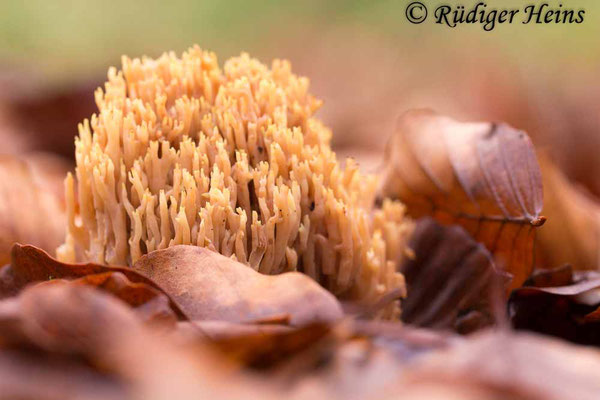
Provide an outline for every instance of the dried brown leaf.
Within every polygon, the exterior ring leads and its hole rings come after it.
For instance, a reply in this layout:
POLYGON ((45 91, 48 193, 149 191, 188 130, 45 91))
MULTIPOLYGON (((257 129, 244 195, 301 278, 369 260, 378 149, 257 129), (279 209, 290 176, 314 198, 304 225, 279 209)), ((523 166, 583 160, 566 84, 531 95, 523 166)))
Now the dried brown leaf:
POLYGON ((0 315, 3 322, 1 333, 3 346, 20 345, 27 344, 31 346, 67 354, 75 354, 84 355, 92 360, 104 356, 102 346, 98 346, 106 337, 111 335, 118 329, 129 330, 133 333, 140 331, 139 323, 126 308, 124 304, 112 311, 111 304, 116 301, 105 296, 95 296, 91 294, 91 289, 69 284, 63 281, 52 285, 36 285, 21 292, 19 296, 2 301, 0 315), (73 338, 74 331, 77 331, 78 340, 64 340, 68 337, 73 338), (93 309, 96 315, 93 320, 89 315, 93 309), (62 308, 62 317, 58 305, 62 308))
POLYGON ((231 369, 206 346, 185 347, 170 341, 143 323, 125 303, 94 288, 68 283, 48 285, 37 285, 27 288, 16 297, 0 301, 0 392, 3 398, 70 399, 121 399, 222 398, 271 398, 269 391, 258 381, 249 382, 244 376, 232 375, 231 369))
POLYGON ((416 255, 404 263, 402 270, 407 283, 408 295, 402 304, 402 320, 412 325, 440 329, 453 329, 461 333, 466 333, 494 323, 496 319, 493 307, 495 301, 504 304, 504 287, 510 280, 506 273, 496 268, 489 253, 482 244, 476 243, 463 228, 458 226, 442 226, 429 217, 418 222, 409 246, 416 255))
POLYGON ((576 346, 538 335, 506 332, 486 332, 439 351, 429 354, 418 363, 412 365, 410 369, 399 381, 397 386, 389 392, 389 398, 401 393, 403 399, 501 399, 554 400, 571 399, 590 400, 597 399, 600 392, 600 351, 584 347, 576 346))
POLYGON ((235 334, 222 336, 224 326, 216 327, 218 334, 208 344, 202 331, 209 330, 208 321, 181 323, 187 339, 179 340, 171 335, 157 335, 139 320, 128 306, 98 290, 71 282, 29 286, 17 296, 0 302, 0 390, 11 395, 44 398, 145 398, 216 398, 263 399, 287 397, 297 399, 365 398, 397 380, 408 360, 413 361, 430 351, 448 346, 452 342, 439 334, 406 328, 397 323, 348 322, 340 325, 316 324, 295 328, 257 323, 250 329, 239 328, 242 324, 228 324, 235 334), (239 365, 260 369, 266 372, 253 378, 240 374, 232 374, 230 368, 223 364, 223 358, 233 360, 239 365), (43 388, 52 378, 56 384, 46 393, 43 388), (27 382, 23 377, 36 377, 35 382, 27 382), (215 345, 220 352, 213 353, 215 345))
POLYGON ((516 289, 511 295, 509 302, 510 315, 513 326, 517 329, 528 330, 555 336, 577 343, 600 345, 600 279, 600 274, 596 272, 580 273, 574 273, 570 267, 563 267, 553 270, 539 272, 528 281, 529 285, 516 289))
POLYGON ((335 337, 331 335, 331 325, 319 323, 304 326, 296 329, 285 331, 278 330, 249 332, 235 336, 214 338, 212 344, 228 358, 236 363, 255 369, 261 369, 274 368, 279 362, 290 361, 292 357, 299 355, 311 348, 324 345, 323 342, 330 341, 338 342, 335 337))
POLYGON ((380 398, 375 396, 381 389, 396 382, 406 369, 427 353, 450 345, 456 338, 452 335, 412 328, 396 323, 384 321, 348 321, 338 325, 325 337, 288 361, 279 364, 274 374, 268 378, 282 381, 285 388, 294 387, 294 392, 299 399, 353 399, 380 398))
POLYGON ((146 255, 136 262, 132 268, 156 282, 169 293, 193 320, 221 320, 233 322, 245 322, 284 314, 289 315, 290 325, 302 325, 314 322, 328 322, 338 320, 342 315, 341 307, 334 296, 304 274, 293 272, 273 276, 263 275, 244 265, 207 249, 194 246, 179 245, 162 250, 158 250, 146 255))
POLYGON ((461 225, 478 241, 483 243, 495 257, 498 265, 513 275, 512 287, 518 287, 530 274, 533 268, 534 229, 546 220, 540 214, 542 207, 542 187, 540 171, 531 142, 526 134, 503 124, 481 123, 462 123, 426 110, 408 112, 400 118, 394 135, 388 144, 382 191, 383 196, 401 199, 407 206, 408 213, 416 217, 430 215, 442 223, 461 225))
POLYGON ((600 200, 594 197, 581 187, 570 182, 565 176, 552 162, 547 156, 542 156, 541 161, 544 180, 544 195, 545 201, 544 212, 549 218, 549 223, 539 232, 538 241, 538 248, 544 265, 559 265, 567 262, 577 269, 598 269, 600 265, 600 200))
POLYGON ((570 285, 573 281, 573 269, 571 265, 567 264, 551 270, 537 269, 532 275, 524 284, 524 286, 547 287, 552 287, 570 285))
POLYGON ((50 287, 37 286, 24 290, 19 296, 0 301, 0 393, 9 398, 29 398, 44 399, 67 398, 99 399, 105 396, 109 399, 124 399, 124 387, 116 375, 115 367, 109 359, 110 354, 106 354, 107 339, 119 332, 121 338, 127 330, 132 335, 140 334, 139 323, 121 303, 106 296, 93 296, 93 289, 58 284, 50 287))
POLYGON ((179 336, 183 340, 195 340, 199 339, 203 340, 207 338, 216 341, 223 339, 238 338, 247 335, 268 335, 274 333, 290 332, 293 328, 285 325, 275 324, 239 323, 224 321, 218 321, 204 320, 202 321, 186 321, 178 323, 175 335, 179 336))
POLYGON ((137 283, 131 282, 122 272, 105 272, 103 273, 89 275, 70 281, 59 279, 55 279, 45 282, 40 283, 40 285, 55 284, 65 284, 63 283, 85 285, 95 287, 109 293, 130 305, 134 309, 141 320, 152 323, 160 323, 169 326, 174 326, 177 320, 177 316, 174 311, 170 306, 169 299, 166 294, 144 283, 137 283))
POLYGON ((167 297, 169 306, 180 319, 188 319, 180 307, 157 283, 128 267, 113 266, 90 263, 84 264, 70 264, 61 262, 51 257, 41 249, 28 245, 15 244, 12 249, 11 263, 0 270, 0 298, 12 296, 28 284, 56 279, 80 279, 79 283, 84 283, 94 286, 101 286, 135 307, 150 300, 154 295, 157 302, 152 304, 151 309, 156 306, 160 310, 160 303, 164 300, 159 300, 159 296, 155 296, 159 292, 167 297))

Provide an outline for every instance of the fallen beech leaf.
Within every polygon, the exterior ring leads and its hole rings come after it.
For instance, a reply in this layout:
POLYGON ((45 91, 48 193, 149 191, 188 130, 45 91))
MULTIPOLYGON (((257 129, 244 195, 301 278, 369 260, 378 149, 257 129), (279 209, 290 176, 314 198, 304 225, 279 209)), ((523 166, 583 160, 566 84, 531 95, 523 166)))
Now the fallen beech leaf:
POLYGON ((402 399, 480 399, 561 400, 565 399, 596 400, 600 391, 600 350, 577 346, 543 336, 531 334, 503 332, 484 332, 442 350, 428 354, 408 369, 395 386, 388 391, 391 400, 393 393, 402 393, 402 399), (447 392, 431 391, 429 397, 423 397, 424 389, 446 388, 447 392), (474 393, 480 396, 457 396, 456 393, 474 393))
POLYGON ((436 349, 443 348, 460 339, 451 335, 411 328, 399 323, 383 321, 354 321, 350 320, 336 326, 334 330, 314 345, 310 346, 287 362, 280 363, 269 379, 276 379, 282 381, 285 388, 295 387, 294 392, 299 399, 361 399, 380 398, 375 396, 381 389, 396 382, 403 372, 424 355, 436 349))
POLYGON ((0 220, 0 265, 6 264, 10 258, 10 250, 14 242, 22 242, 29 243, 49 251, 54 251, 64 238, 66 222, 64 205, 61 197, 56 194, 56 186, 61 185, 64 177, 50 172, 42 174, 43 167, 34 167, 35 161, 15 158, 7 155, 0 155, 0 220))
POLYGON ((55 279, 45 282, 40 283, 40 285, 61 283, 78 284, 95 287, 109 293, 130 305, 133 308, 140 319, 147 322, 174 325, 177 320, 177 316, 174 311, 170 308, 169 299, 164 293, 144 283, 137 283, 131 282, 122 272, 106 272, 104 273, 89 275, 70 281, 59 279, 55 279))
POLYGON ((239 364, 255 369, 266 369, 275 367, 279 363, 288 361, 294 356, 302 353, 315 346, 323 345, 323 342, 337 340, 331 335, 332 327, 326 324, 311 324, 296 329, 285 331, 279 331, 273 330, 269 331, 247 332, 243 335, 231 336, 221 336, 213 339, 211 343, 229 359, 239 364))
POLYGON ((552 287, 570 285, 573 281, 573 269, 571 265, 567 264, 551 270, 537 269, 532 275, 524 284, 524 286, 545 287, 552 287))
POLYGON ((260 319, 283 314, 289 315, 291 325, 302 325, 314 322, 327 322, 336 320, 342 317, 341 307, 333 295, 318 285, 315 281, 300 273, 291 272, 273 276, 263 275, 244 265, 210 250, 194 246, 179 245, 149 253, 136 262, 132 269, 146 276, 156 282, 173 297, 192 320, 221 320, 233 322, 242 322, 260 319))
POLYGON ((290 332, 293 328, 288 326, 276 324, 266 324, 238 323, 223 321, 218 321, 204 320, 202 321, 186 321, 178 323, 176 335, 185 340, 211 339, 216 341, 226 339, 237 338, 248 335, 252 336, 267 335, 277 333, 290 332))
POLYGON ((63 399, 103 399, 125 399, 126 388, 118 376, 118 366, 110 359, 116 355, 107 350, 113 337, 117 334, 120 340, 127 334, 140 336, 139 322, 122 303, 105 295, 96 296, 93 289, 58 284, 46 287, 38 286, 25 289, 20 295, 0 302, 0 393, 8 398, 63 399))
MULTIPOLYGON (((459 380, 453 377, 439 376, 427 376, 414 378, 408 382, 403 382, 404 386, 401 392, 401 397, 405 400, 502 400, 506 399, 515 400, 542 400, 536 396, 529 396, 529 393, 521 393, 511 389, 499 388, 492 384, 464 379, 459 380)), ((400 393, 400 389, 395 389, 379 397, 382 400, 394 400, 398 398, 400 393)))
POLYGON ((533 286, 524 286, 513 291, 509 300, 509 310, 512 323, 516 329, 529 330, 559 337, 576 343, 600 345, 600 273, 590 271, 585 273, 573 273, 571 267, 562 267, 554 270, 541 272, 528 281, 533 286))
POLYGON ((386 197, 399 198, 406 204, 408 213, 415 217, 430 215, 442 223, 461 225, 478 241, 483 243, 495 257, 498 265, 513 275, 512 288, 520 286, 530 274, 533 268, 534 228, 543 224, 546 218, 540 216, 542 205, 542 188, 540 171, 531 142, 526 134, 503 124, 481 123, 461 123, 426 110, 408 112, 400 118, 396 131, 386 149, 386 164, 381 194, 386 197))
POLYGON ((0 312, 2 345, 20 345, 26 343, 32 346, 62 353, 85 355, 91 361, 104 355, 102 348, 95 345, 119 327, 134 333, 139 331, 139 324, 123 305, 112 311, 110 304, 118 300, 103 296, 96 296, 89 294, 92 289, 69 284, 63 281, 50 285, 35 285, 21 292, 18 297, 7 299, 1 302, 0 312), (67 337, 71 336, 77 331, 78 340, 63 340, 67 337), (93 320, 88 317, 92 310, 96 314, 93 320), (62 307, 63 316, 59 315, 58 304, 62 307), (11 322, 19 320, 19 324, 11 322))
POLYGON ((383 386, 396 381, 403 369, 426 353, 450 345, 455 338, 450 335, 410 328, 397 323, 377 321, 360 321, 346 320, 334 325, 316 324, 299 328, 287 328, 278 332, 274 330, 264 331, 238 331, 233 336, 217 338, 216 345, 229 357, 244 365, 257 369, 271 382, 276 382, 289 397, 296 399, 328 399, 369 398, 383 386))
POLYGON ((27 288, 16 297, 0 301, 0 394, 4 398, 67 399, 150 399, 165 400, 173 398, 189 399, 194 398, 273 398, 263 383, 232 373, 231 368, 205 345, 192 348, 175 343, 141 323, 132 310, 121 301, 96 289, 82 285, 58 283, 50 285, 37 285, 27 288))
POLYGON ((459 340, 458 336, 444 332, 418 328, 392 322, 382 321, 354 321, 349 329, 352 333, 352 335, 366 337, 378 342, 388 348, 394 350, 401 359, 405 361, 414 359, 418 356, 428 353, 435 349, 440 349, 450 345, 455 340, 459 340))
MULTIPOLYGON (((112 266, 91 263, 83 264, 70 264, 61 262, 51 257, 45 251, 30 245, 22 245, 17 243, 13 246, 11 254, 11 263, 0 270, 0 298, 11 296, 30 283, 58 279, 71 279, 83 278, 83 282, 91 283, 96 278, 99 285, 102 281, 102 275, 94 278, 84 278, 91 275, 110 273, 119 273, 124 275, 129 281, 146 285, 164 294, 168 298, 170 307, 180 319, 188 319, 179 306, 159 285, 147 277, 135 271, 128 267, 112 266)), ((132 289, 134 293, 139 289, 132 289)), ((134 294, 129 292, 128 296, 134 294)))
POLYGON ((296 399, 339 398, 367 398, 384 384, 391 384, 405 368, 402 364, 409 360, 414 361, 431 350, 450 345, 451 341, 438 334, 410 329, 396 323, 345 322, 341 325, 315 324, 299 328, 282 327, 278 332, 267 329, 260 332, 240 332, 236 335, 213 339, 220 353, 244 366, 262 369, 268 373, 251 378, 234 372, 217 357, 197 328, 206 322, 180 324, 192 331, 190 340, 178 340, 164 333, 157 335, 140 322, 131 309, 115 299, 89 287, 60 282, 27 287, 16 297, 0 301, 0 392, 19 398, 63 399, 76 398, 110 399, 131 398, 208 398, 265 399, 287 397, 296 399), (49 383, 54 383, 50 389, 39 386, 49 383))
POLYGON ((409 246, 416 255, 404 263, 402 270, 407 283, 408 295, 402 304, 402 320, 412 325, 440 329, 453 329, 461 333, 466 333, 494 323, 496 319, 493 308, 494 301, 505 303, 503 298, 504 288, 510 280, 507 273, 496 268, 488 251, 480 244, 474 241, 463 228, 458 226, 442 226, 430 218, 419 220, 409 246))
POLYGON ((456 337, 449 334, 414 328, 395 322, 356 320, 345 320, 338 324, 314 324, 298 328, 271 324, 244 324, 221 321, 188 321, 179 323, 174 335, 184 343, 199 341, 210 338, 227 357, 241 364, 260 369, 270 368, 276 365, 280 376, 284 375, 290 378, 304 374, 312 368, 320 368, 342 343, 349 340, 365 339, 392 354, 400 362, 405 362, 416 358, 433 350, 448 346, 456 337), (282 371, 282 364, 294 364, 286 367, 286 372, 282 371), (302 360, 301 365, 296 364, 296 357, 302 360))
POLYGON ((59 360, 50 359, 44 354, 30 356, 12 351, 0 351, 0 391, 3 399, 68 400, 127 400, 126 390, 118 379, 99 373, 95 373, 89 366, 69 360, 57 359, 59 360))
POLYGON ((544 180, 544 194, 545 202, 544 211, 551 221, 539 232, 537 248, 545 265, 559 265, 567 262, 577 269, 598 269, 600 265, 600 201, 585 191, 582 187, 574 185, 564 175, 550 160, 547 156, 542 156, 541 161, 544 180))

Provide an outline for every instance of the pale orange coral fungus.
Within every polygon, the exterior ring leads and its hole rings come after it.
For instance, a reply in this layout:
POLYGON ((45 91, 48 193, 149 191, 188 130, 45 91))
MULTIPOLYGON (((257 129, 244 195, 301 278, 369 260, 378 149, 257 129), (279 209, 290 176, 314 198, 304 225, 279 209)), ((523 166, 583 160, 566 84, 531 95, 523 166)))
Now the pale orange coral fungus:
POLYGON ((131 264, 148 252, 178 244, 190 244, 206 247, 236 259, 262 273, 273 274, 291 270, 303 271, 337 294, 360 299, 374 299, 387 289, 404 287, 403 276, 396 271, 397 254, 403 249, 408 225, 402 222, 403 208, 399 203, 387 203, 373 220, 373 206, 376 177, 362 175, 351 159, 342 170, 330 146, 331 131, 312 116, 322 103, 308 93, 309 80, 292 74, 289 62, 274 60, 271 69, 245 54, 228 60, 221 71, 214 54, 193 46, 179 58, 172 52, 155 59, 123 59, 122 71, 110 68, 106 85, 95 93, 99 112, 79 126, 79 136, 76 140, 76 185, 71 174, 65 179, 69 219, 66 243, 58 249, 58 257, 66 261, 83 260, 115 264, 131 264))

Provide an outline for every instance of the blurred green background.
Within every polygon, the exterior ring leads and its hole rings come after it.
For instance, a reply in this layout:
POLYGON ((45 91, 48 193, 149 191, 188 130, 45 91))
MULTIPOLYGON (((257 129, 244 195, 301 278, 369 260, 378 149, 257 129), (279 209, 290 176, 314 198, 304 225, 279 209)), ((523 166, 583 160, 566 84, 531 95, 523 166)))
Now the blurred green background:
MULTIPOLYGON (((404 11, 409 0, 372 1, 354 0, 259 1, 185 0, 158 1, 27 0, 23 1, 3 1, 0 10, 0 56, 4 63, 15 65, 32 65, 57 83, 105 70, 108 65, 118 63, 121 54, 155 56, 166 50, 180 51, 195 43, 215 51, 223 58, 236 54, 243 50, 268 58, 279 56, 310 58, 315 43, 331 33, 347 30, 354 36, 376 36, 371 39, 386 44, 388 52, 396 52, 409 64, 415 52, 444 55, 459 52, 462 57, 479 57, 478 48, 486 48, 528 68, 561 70, 576 63, 581 67, 599 61, 600 2, 593 0, 548 1, 551 7, 562 3, 566 7, 586 9, 586 21, 579 25, 523 25, 519 23, 498 26, 493 32, 484 32, 479 25, 465 25, 452 29, 434 24, 431 20, 432 9, 439 4, 476 4, 475 0, 461 1, 424 1, 430 8, 430 19, 421 25, 412 25, 405 20, 404 11)), ((522 7, 527 4, 539 4, 541 1, 487 0, 488 9, 495 7, 522 7)))
MULTIPOLYGON (((524 25, 520 23, 499 25, 491 32, 485 32, 479 24, 463 25, 453 29, 432 23, 432 9, 441 4, 475 5, 477 0, 449 1, 423 1, 430 9, 429 19, 421 25, 409 24, 404 15, 409 0, 370 1, 356 0, 257 1, 183 0, 161 1, 100 1, 32 0, 27 1, 3 1, 0 8, 0 79, 5 97, 19 97, 21 93, 47 94, 66 93, 73 88, 85 88, 88 100, 92 98, 92 88, 102 84, 108 65, 119 65, 121 54, 157 56, 165 50, 181 51, 194 43, 217 52, 221 63, 228 57, 247 51, 268 64, 274 57, 291 59, 295 72, 311 78, 313 92, 326 102, 319 115, 334 129, 334 146, 342 153, 379 152, 390 134, 396 117, 407 108, 429 107, 461 119, 503 120, 527 130, 541 147, 548 146, 565 169, 576 179, 586 179, 590 166, 572 162, 570 154, 598 159, 592 149, 600 149, 600 84, 600 0, 547 1, 551 7, 586 9, 584 24, 524 25)), ((521 8, 541 1, 487 0, 487 8, 521 8)), ((72 129, 64 142, 71 146, 76 124, 69 122, 72 129)), ((36 108, 26 108, 25 113, 39 114, 36 108)), ((600 161, 592 165, 600 172, 600 161)))

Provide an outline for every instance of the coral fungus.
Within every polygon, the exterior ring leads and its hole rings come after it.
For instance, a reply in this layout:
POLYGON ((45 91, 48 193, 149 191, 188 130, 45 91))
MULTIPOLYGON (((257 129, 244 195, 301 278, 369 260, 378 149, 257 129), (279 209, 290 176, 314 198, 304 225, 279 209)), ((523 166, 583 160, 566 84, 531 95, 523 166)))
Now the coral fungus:
POLYGON ((189 244, 206 247, 242 262, 262 273, 274 274, 295 269, 304 272, 338 295, 356 299, 375 299, 386 290, 404 287, 403 276, 396 271, 397 255, 403 250, 409 224, 403 222, 403 207, 398 203, 387 202, 383 209, 373 210, 376 177, 362 175, 351 159, 342 169, 330 147, 331 132, 313 116, 321 103, 308 93, 309 80, 292 74, 288 61, 274 60, 271 69, 245 54, 227 61, 221 70, 214 54, 193 46, 179 58, 171 52, 156 59, 123 59, 122 71, 110 68, 106 85, 95 93, 99 112, 81 124, 76 142, 76 181, 70 174, 65 181, 69 223, 66 243, 58 249, 58 256, 65 261, 87 260, 95 262, 130 265, 146 253, 178 244, 189 244))

